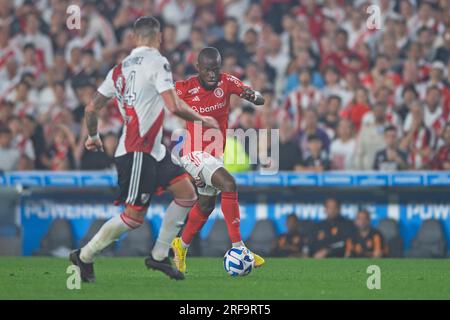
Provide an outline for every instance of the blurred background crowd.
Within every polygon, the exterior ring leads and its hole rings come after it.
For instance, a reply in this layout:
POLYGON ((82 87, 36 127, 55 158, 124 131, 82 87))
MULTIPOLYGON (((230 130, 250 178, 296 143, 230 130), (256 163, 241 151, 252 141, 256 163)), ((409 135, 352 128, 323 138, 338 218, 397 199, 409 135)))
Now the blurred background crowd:
MULTIPOLYGON (((94 170, 110 169, 123 122, 113 100, 100 114, 99 130, 104 142, 105 153, 90 153, 83 148, 87 133, 83 121, 84 108, 110 68, 124 58, 133 49, 132 24, 141 15, 154 15, 161 21, 163 36, 161 51, 170 61, 175 81, 196 73, 195 64, 197 54, 204 46, 214 46, 222 53, 223 71, 234 75, 265 95, 266 105, 257 109, 236 97, 231 100, 230 126, 234 128, 277 128, 280 135, 280 170, 313 171, 336 170, 450 170, 450 2, 445 0, 355 0, 264 0, 260 1, 240 0, 97 0, 70 1, 60 0, 0 0, 0 170, 94 170), (68 30, 66 23, 68 5, 78 5, 81 9, 81 29, 68 30), (366 23, 369 16, 367 9, 372 3, 380 8, 380 29, 366 23)), ((170 143, 170 132, 185 125, 169 115, 165 124, 166 143, 170 143)))

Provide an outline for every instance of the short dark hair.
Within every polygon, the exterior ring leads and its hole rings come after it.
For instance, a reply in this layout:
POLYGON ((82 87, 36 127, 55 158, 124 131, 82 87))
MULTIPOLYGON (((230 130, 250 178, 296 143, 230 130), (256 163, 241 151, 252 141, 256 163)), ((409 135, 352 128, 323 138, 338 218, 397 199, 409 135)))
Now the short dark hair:
POLYGON ((141 37, 152 39, 153 39, 160 30, 160 23, 157 19, 152 16, 144 16, 139 18, 134 22, 133 26, 133 30, 135 34, 141 37))
POLYGON ((370 221, 371 217, 370 212, 366 209, 362 208, 364 209, 359 209, 357 213, 358 216, 358 214, 362 214, 366 215, 366 216, 370 221))
POLYGON ((386 133, 390 131, 392 131, 397 132, 397 128, 393 125, 389 125, 384 128, 384 133, 386 133))
POLYGON ((326 206, 326 203, 330 201, 334 201, 337 205, 339 208, 341 205, 341 203, 336 197, 330 196, 326 198, 325 197, 324 203, 326 206))
POLYGON ((238 22, 238 21, 235 17, 231 16, 228 16, 224 18, 224 22, 223 23, 224 25, 230 22, 233 22, 237 24, 238 22))
POLYGON ((340 106, 342 103, 342 99, 339 95, 333 94, 329 96, 327 100, 328 102, 328 103, 332 100, 337 100, 339 103, 340 106))
POLYGON ((0 126, 0 135, 5 134, 12 134, 11 130, 8 127, 4 126, 0 126))
POLYGON ((408 84, 410 85, 405 85, 403 88, 402 93, 402 97, 404 96, 407 91, 409 91, 413 92, 416 97, 418 97, 418 93, 414 85, 412 84, 408 84))
POLYGON ((314 141, 318 141, 322 142, 322 141, 319 135, 317 134, 310 134, 309 136, 308 134, 307 141, 310 142, 314 141))

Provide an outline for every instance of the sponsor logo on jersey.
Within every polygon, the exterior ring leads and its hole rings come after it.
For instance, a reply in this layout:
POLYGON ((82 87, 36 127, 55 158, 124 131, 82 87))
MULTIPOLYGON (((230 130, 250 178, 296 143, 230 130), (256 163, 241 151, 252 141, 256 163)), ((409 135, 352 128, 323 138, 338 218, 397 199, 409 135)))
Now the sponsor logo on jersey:
POLYGON ((218 98, 222 98, 224 94, 224 91, 220 88, 216 88, 214 91, 214 95, 218 98))
POLYGON ((192 99, 193 103, 195 100, 196 102, 200 101, 200 98, 197 96, 196 96, 192 99))
POLYGON ((193 94, 198 94, 200 90, 200 87, 196 87, 188 90, 188 94, 195 95, 193 94))
POLYGON ((230 75, 230 76, 227 77, 227 81, 229 81, 233 82, 237 85, 240 86, 240 81, 235 77, 230 75))
MULTIPOLYGON (((215 111, 224 107, 225 107, 226 103, 227 102, 223 101, 218 103, 217 103, 211 106, 201 107, 200 106, 199 111, 201 114, 210 112, 215 111)), ((198 112, 197 109, 196 111, 198 112)))

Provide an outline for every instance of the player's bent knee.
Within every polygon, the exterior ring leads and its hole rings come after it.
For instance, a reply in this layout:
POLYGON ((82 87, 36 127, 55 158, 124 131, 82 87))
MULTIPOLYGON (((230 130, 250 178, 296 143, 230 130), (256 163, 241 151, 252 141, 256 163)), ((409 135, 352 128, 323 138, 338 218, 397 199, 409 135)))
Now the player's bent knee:
POLYGON ((236 192, 237 190, 237 185, 235 180, 233 177, 229 177, 231 178, 227 178, 224 182, 223 180, 222 187, 222 191, 225 192, 236 192))
POLYGON ((174 198, 174 202, 178 205, 182 207, 190 208, 190 207, 194 206, 198 199, 194 192, 194 197, 190 199, 188 199, 174 198))
POLYGON ((126 205, 125 212, 121 214, 121 218, 124 223, 129 227, 132 229, 135 229, 142 225, 144 221, 145 216, 147 212, 148 207, 137 207, 129 205, 126 205))

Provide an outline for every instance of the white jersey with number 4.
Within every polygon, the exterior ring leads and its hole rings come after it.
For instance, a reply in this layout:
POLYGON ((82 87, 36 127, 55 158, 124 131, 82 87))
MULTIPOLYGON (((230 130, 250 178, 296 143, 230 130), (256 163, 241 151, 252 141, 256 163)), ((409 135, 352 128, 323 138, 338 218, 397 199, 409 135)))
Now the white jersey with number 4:
POLYGON ((161 141, 164 115, 164 102, 159 93, 174 88, 172 75, 168 61, 157 49, 148 47, 137 47, 122 62, 110 70, 105 80, 98 89, 99 93, 107 97, 116 97, 120 111, 124 119, 123 131, 115 153, 116 157, 132 152, 144 152, 149 153, 158 161, 162 160, 165 155, 166 150, 161 141))

